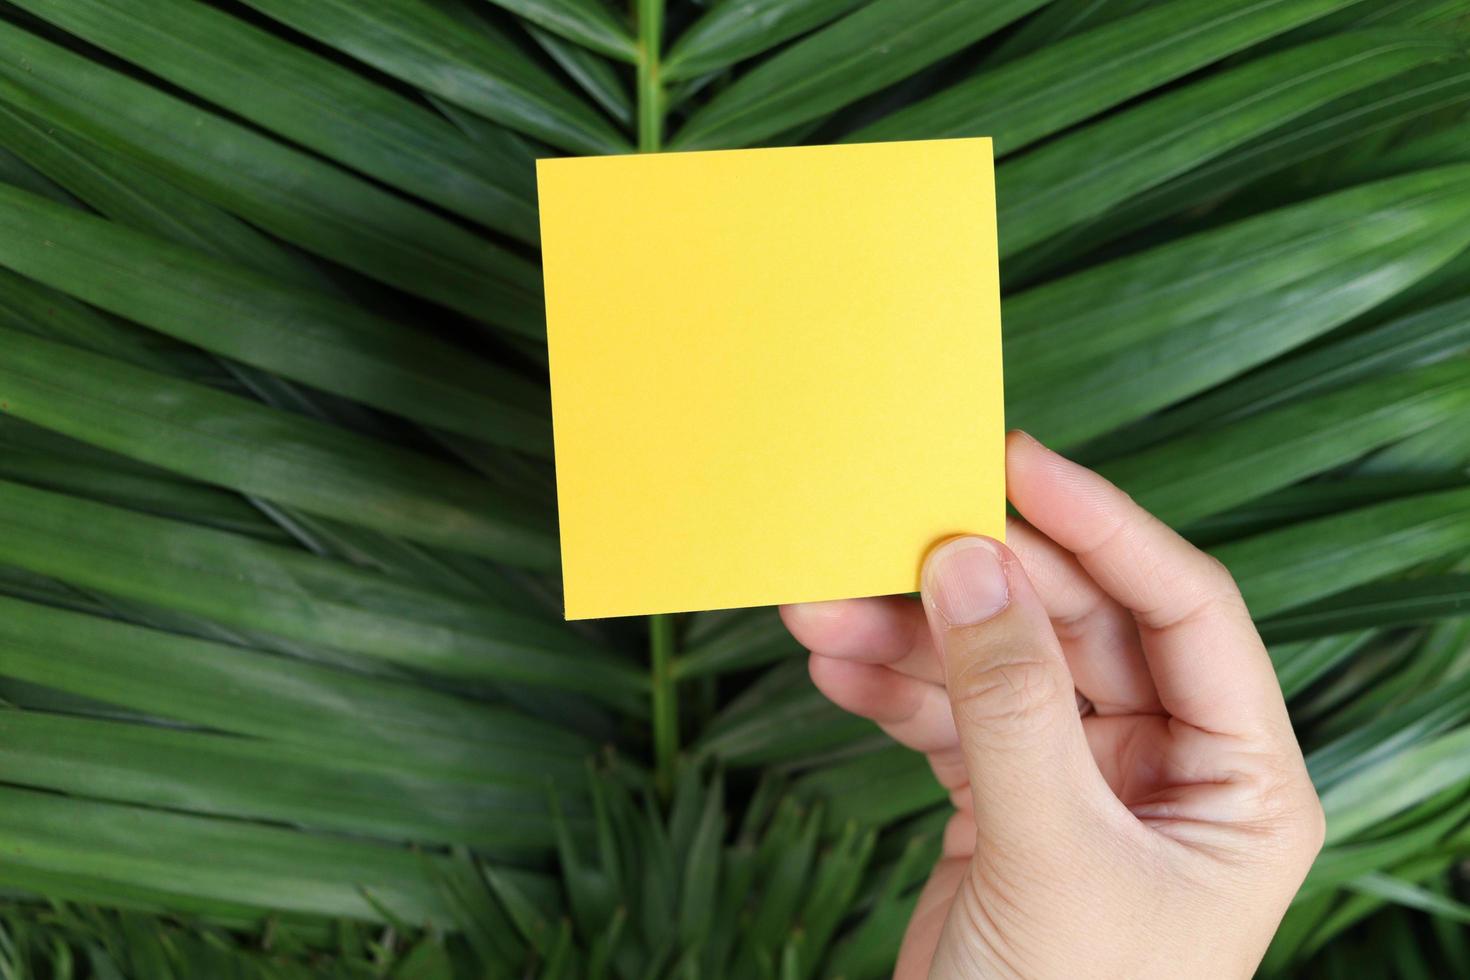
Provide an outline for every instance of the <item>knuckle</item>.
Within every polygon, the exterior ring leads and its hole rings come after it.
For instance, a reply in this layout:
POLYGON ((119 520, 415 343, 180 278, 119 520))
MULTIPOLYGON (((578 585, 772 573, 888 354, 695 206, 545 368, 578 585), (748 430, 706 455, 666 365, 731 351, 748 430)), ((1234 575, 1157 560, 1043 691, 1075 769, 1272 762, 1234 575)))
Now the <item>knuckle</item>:
MULTIPOLYGON (((1078 550, 1079 556, 1098 554, 1106 551, 1113 545, 1130 533, 1130 525, 1125 521, 1114 518, 1094 531, 1092 542, 1078 550)), ((1125 498, 1131 504, 1131 498, 1125 498)))
POLYGON ((1325 811, 1317 794, 1313 791, 1310 795, 1310 802, 1306 808, 1305 829, 1313 860, 1321 852, 1325 844, 1327 829, 1327 820, 1325 811))
POLYGON ((1014 730, 1024 726, 1039 713, 1046 711, 1059 698, 1061 685, 1057 672, 1047 660, 1031 657, 1013 657, 972 665, 957 673, 951 682, 951 697, 955 713, 967 723, 996 731, 1014 730))
POLYGON ((1256 778, 1257 809, 1273 824, 1290 823, 1297 808, 1297 791, 1295 774, 1287 771, 1285 766, 1273 765, 1256 778))
POLYGON ((1200 594, 1217 595, 1227 594, 1235 589, 1235 582, 1227 567, 1215 556, 1203 551, 1198 551, 1175 564, 1178 576, 1178 584, 1200 594))
POLYGON ((1222 599, 1239 601, 1241 593, 1231 570, 1217 556, 1201 551, 1204 560, 1201 570, 1200 578, 1205 588, 1222 599))
POLYGON ((1282 766, 1267 774, 1258 787, 1258 804, 1261 821, 1286 852, 1305 858, 1308 865, 1322 849, 1326 835, 1326 816, 1319 798, 1305 771, 1298 766, 1282 766))
POLYGON ((1197 608, 1198 614, 1218 622, 1237 623, 1252 622, 1250 613, 1240 592, 1233 580, 1226 574, 1222 581, 1210 583, 1200 590, 1200 599, 1197 608))
POLYGON ((1234 578, 1227 565, 1215 555, 1204 551, 1200 551, 1203 558, 1203 567, 1208 570, 1207 574, 1213 575, 1216 581, 1227 581, 1234 585, 1234 578))
POLYGON ((1325 814, 1314 794, 1308 794, 1308 798, 1295 805, 1281 830, 1283 848, 1292 863, 1301 868, 1303 873, 1315 862, 1324 845, 1326 832, 1325 814))

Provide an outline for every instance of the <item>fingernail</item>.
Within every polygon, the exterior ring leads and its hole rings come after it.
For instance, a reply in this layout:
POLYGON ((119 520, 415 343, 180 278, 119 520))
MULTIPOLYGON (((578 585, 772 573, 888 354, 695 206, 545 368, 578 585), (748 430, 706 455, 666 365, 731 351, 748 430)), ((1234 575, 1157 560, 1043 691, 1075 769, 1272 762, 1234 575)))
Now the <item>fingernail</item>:
POLYGON ((785 607, 793 617, 812 625, 825 625, 838 622, 845 618, 852 605, 852 600, 838 599, 791 604, 785 607))
POLYGON ((951 626, 975 625, 992 618, 1005 608, 1009 599, 1008 583, 996 546, 989 540, 977 537, 963 537, 945 543, 930 555, 924 570, 924 589, 938 614, 951 626))
POLYGON ((1028 432, 1022 429, 1017 428, 1011 430, 1011 434, 1026 442, 1039 446, 1042 445, 1037 439, 1028 432))

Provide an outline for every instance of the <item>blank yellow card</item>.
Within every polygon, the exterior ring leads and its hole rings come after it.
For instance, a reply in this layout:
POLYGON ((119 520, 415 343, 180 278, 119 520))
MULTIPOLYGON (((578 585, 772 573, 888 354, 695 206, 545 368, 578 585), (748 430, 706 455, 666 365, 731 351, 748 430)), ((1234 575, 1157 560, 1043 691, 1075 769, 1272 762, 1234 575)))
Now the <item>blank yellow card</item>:
POLYGON ((572 619, 770 604, 914 591, 923 555, 938 540, 962 532, 1004 533, 1003 401, 992 153, 989 139, 955 140, 540 160, 538 170, 566 616, 572 619))

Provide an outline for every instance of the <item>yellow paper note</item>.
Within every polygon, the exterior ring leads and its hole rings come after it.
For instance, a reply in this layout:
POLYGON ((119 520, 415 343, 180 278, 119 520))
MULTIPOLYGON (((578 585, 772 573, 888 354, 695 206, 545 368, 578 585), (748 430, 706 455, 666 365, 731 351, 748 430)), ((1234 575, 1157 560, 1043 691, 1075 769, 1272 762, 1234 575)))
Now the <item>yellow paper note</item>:
POLYGON ((1001 536, 1004 524, 1003 399, 991 140, 955 140, 540 160, 538 170, 566 616, 571 619, 772 604, 914 591, 923 555, 938 540, 966 531, 1001 536))

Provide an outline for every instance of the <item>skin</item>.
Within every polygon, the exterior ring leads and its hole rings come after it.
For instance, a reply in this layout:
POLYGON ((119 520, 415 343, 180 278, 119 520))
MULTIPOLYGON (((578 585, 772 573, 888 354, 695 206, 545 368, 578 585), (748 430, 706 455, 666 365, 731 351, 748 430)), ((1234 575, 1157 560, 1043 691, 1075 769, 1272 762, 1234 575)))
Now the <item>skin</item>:
POLYGON ((954 802, 942 852, 908 926, 895 974, 896 978, 1250 977, 1324 840, 1325 823, 1267 653, 1230 574, 1098 475, 1051 452, 1021 432, 1007 439, 1007 495, 1023 519, 1008 522, 1008 546, 984 537, 955 538, 933 549, 924 566, 922 601, 884 597, 782 607, 783 621, 810 653, 811 679, 838 706, 876 722, 896 740, 924 754, 954 802))

